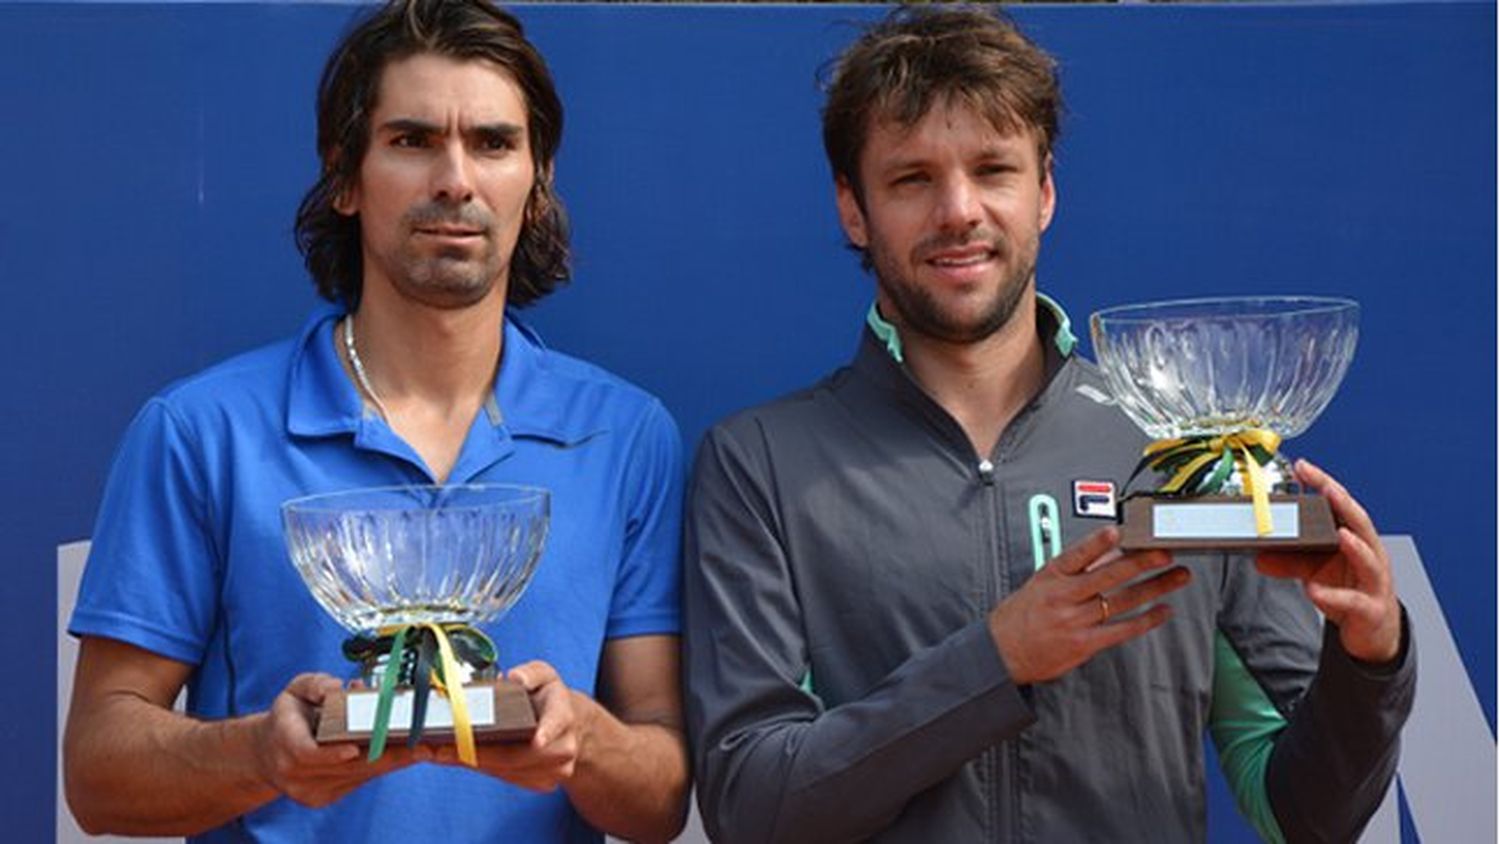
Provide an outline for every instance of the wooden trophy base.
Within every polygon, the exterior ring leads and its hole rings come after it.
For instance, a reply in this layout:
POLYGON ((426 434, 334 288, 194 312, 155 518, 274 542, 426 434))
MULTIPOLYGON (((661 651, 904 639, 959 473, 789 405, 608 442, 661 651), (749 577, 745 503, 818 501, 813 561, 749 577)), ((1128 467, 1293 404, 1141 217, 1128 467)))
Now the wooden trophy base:
MULTIPOLYGON (((468 684, 463 687, 475 741, 481 743, 528 741, 536 730, 536 717, 528 694, 520 684, 507 680, 497 679, 468 684)), ((315 736, 317 743, 351 742, 368 745, 373 726, 378 690, 344 689, 327 696, 320 711, 315 736)), ((422 743, 451 744, 454 736, 452 714, 447 699, 435 690, 430 693, 422 743)), ((398 688, 393 698, 388 734, 391 739, 405 740, 409 730, 414 692, 408 688, 398 688)))
POLYGON ((1203 496, 1183 498, 1135 497, 1123 502, 1120 547, 1126 551, 1149 550, 1271 550, 1301 552, 1331 552, 1338 547, 1337 530, 1328 501, 1321 496, 1274 494, 1270 497, 1273 529, 1269 536, 1257 535, 1251 498, 1247 496, 1203 496))

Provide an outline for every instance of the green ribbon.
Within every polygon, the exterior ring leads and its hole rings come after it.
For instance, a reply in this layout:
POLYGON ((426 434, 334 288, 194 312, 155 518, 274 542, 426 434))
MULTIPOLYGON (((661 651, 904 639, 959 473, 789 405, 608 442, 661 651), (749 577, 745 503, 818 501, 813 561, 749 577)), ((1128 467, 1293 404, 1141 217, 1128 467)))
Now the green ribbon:
POLYGON ((1266 429, 1250 428, 1228 434, 1215 436, 1207 435, 1155 441, 1146 447, 1142 458, 1130 479, 1149 467, 1170 477, 1159 489, 1159 493, 1171 496, 1186 496, 1218 492, 1236 467, 1240 468, 1245 489, 1251 498, 1258 534, 1265 537, 1272 529, 1269 502, 1269 483, 1262 468, 1273 460, 1281 441, 1280 435, 1266 429))
POLYGON ((377 703, 375 722, 367 757, 367 761, 372 763, 381 758, 385 749, 394 694, 400 675, 401 667, 405 654, 406 636, 410 626, 403 626, 395 632, 390 654, 382 676, 377 703))
POLYGON ((477 767, 477 757, 458 667, 460 660, 480 671, 496 663, 494 643, 481 631, 468 625, 420 623, 383 628, 374 637, 358 636, 345 642, 343 650, 348 658, 368 664, 383 654, 388 654, 381 678, 367 761, 374 762, 382 757, 387 744, 395 692, 404 682, 412 687, 415 694, 407 744, 410 748, 420 742, 425 726, 429 691, 434 688, 447 697, 453 709, 455 736, 461 761, 477 767), (404 664, 412 648, 416 658, 409 677, 404 664), (409 641, 414 630, 415 642, 409 641))

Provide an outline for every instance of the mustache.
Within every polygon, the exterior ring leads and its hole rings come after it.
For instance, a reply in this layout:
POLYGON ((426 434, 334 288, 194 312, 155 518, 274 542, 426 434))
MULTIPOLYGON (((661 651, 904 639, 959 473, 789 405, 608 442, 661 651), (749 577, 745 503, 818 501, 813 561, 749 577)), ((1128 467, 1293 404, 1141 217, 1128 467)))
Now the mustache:
POLYGON ((438 202, 429 202, 411 208, 403 216, 403 223, 410 229, 443 225, 482 230, 487 233, 493 224, 493 217, 488 211, 471 203, 456 205, 438 202))
POLYGON ((981 245, 996 253, 1001 259, 1007 256, 1006 241, 993 229, 981 228, 959 233, 939 233, 919 241, 913 251, 918 260, 924 260, 935 253, 951 249, 961 249, 981 245))

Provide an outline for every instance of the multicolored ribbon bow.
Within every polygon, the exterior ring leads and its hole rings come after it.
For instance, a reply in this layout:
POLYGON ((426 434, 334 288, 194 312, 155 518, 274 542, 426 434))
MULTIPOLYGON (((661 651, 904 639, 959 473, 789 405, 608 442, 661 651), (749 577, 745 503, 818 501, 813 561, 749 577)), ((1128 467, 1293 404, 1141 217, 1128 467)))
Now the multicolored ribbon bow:
POLYGON ((1281 441, 1280 435, 1267 429, 1252 428, 1225 435, 1188 437, 1156 441, 1147 446, 1135 473, 1147 468, 1172 475, 1158 490, 1167 494, 1191 494, 1195 492, 1214 492, 1220 489, 1238 466, 1246 491, 1251 496, 1258 536, 1271 534, 1272 524, 1269 502, 1269 483, 1265 477, 1263 467, 1272 461, 1281 441))
POLYGON ((414 693, 412 719, 406 744, 413 746, 419 742, 424 728, 429 692, 434 688, 448 699, 452 713, 454 736, 460 761, 474 768, 478 763, 473 730, 463 689, 463 675, 455 650, 456 644, 467 662, 477 668, 484 668, 494 663, 494 645, 484 633, 468 625, 456 624, 442 625, 430 622, 388 626, 377 631, 375 641, 360 636, 345 643, 345 655, 352 659, 366 660, 385 651, 385 640, 390 639, 388 656, 381 678, 367 760, 373 763, 382 756, 386 745, 395 691, 404 679, 409 681, 414 693), (409 652, 414 658, 412 667, 406 667, 409 652))

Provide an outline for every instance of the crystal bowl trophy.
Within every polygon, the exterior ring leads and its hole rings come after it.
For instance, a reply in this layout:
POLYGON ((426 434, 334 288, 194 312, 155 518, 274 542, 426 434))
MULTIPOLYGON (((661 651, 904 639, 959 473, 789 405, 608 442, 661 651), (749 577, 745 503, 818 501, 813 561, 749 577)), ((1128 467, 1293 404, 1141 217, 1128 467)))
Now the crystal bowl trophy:
POLYGON ((1281 441, 1301 434, 1328 404, 1346 372, 1357 344, 1359 306, 1351 300, 1308 297, 1250 297, 1188 300, 1113 307, 1093 314, 1090 323, 1096 358, 1122 410, 1153 439, 1131 479, 1150 468, 1162 479, 1159 487, 1148 494, 1129 494, 1122 509, 1122 548, 1327 550, 1337 547, 1336 527, 1327 500, 1301 491, 1279 449, 1281 441))
POLYGON ((294 499, 282 504, 284 533, 294 565, 317 602, 352 635, 343 644, 344 657, 358 664, 360 684, 327 698, 318 714, 317 741, 368 743, 371 762, 383 755, 387 737, 404 737, 410 746, 420 741, 453 742, 464 763, 477 765, 476 741, 525 740, 535 731, 535 717, 527 692, 518 684, 498 677, 494 644, 476 625, 499 617, 515 603, 531 580, 549 528, 550 494, 544 489, 497 484, 368 488, 294 499))

